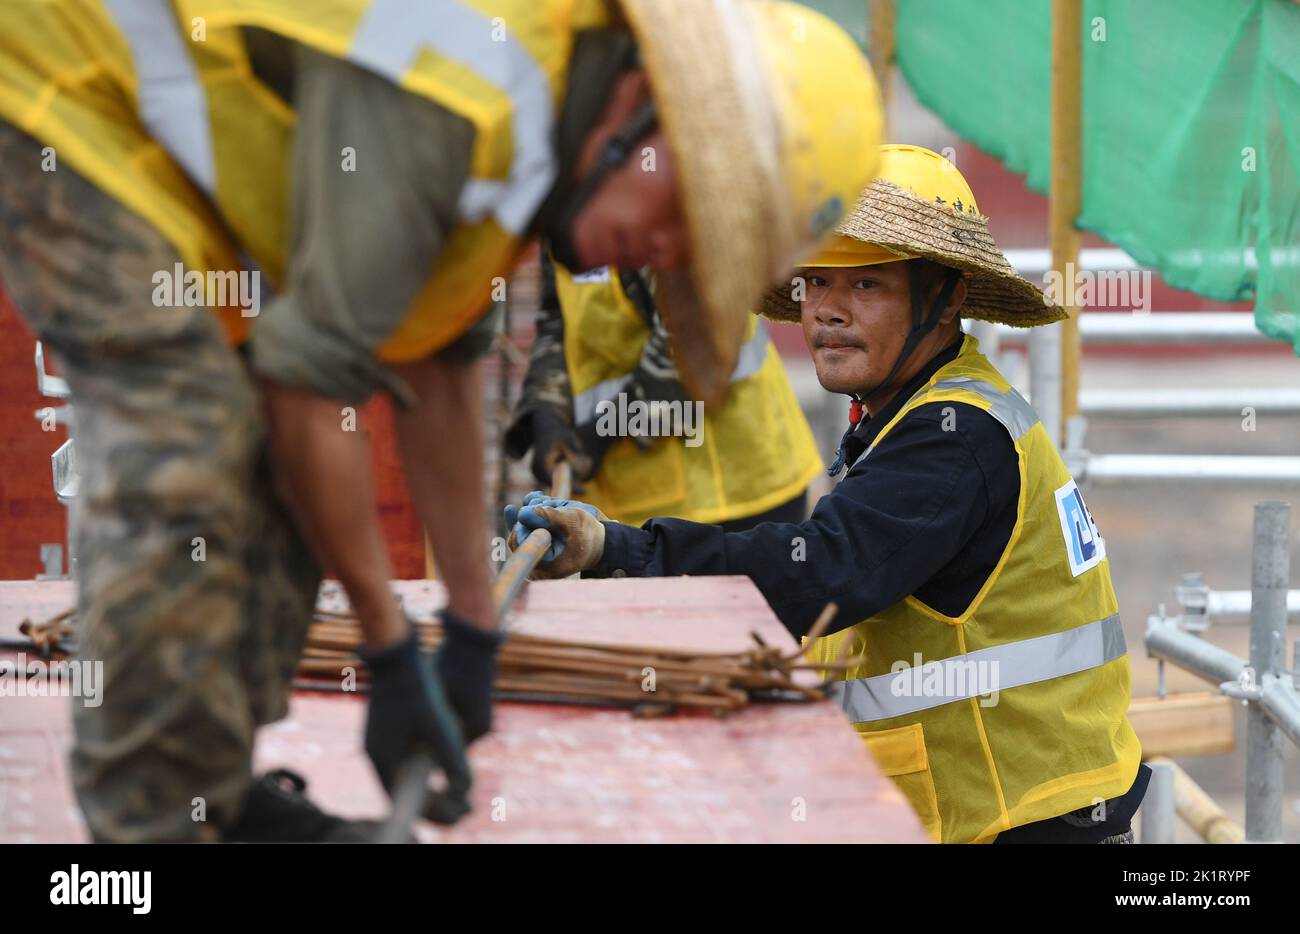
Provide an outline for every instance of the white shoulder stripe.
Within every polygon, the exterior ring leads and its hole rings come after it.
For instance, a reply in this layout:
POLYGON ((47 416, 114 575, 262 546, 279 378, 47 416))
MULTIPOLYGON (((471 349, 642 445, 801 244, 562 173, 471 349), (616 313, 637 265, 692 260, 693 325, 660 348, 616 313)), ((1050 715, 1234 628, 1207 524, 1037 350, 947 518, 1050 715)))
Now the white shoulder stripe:
POLYGON ((517 236, 522 234, 553 184, 557 171, 551 140, 554 117, 550 86, 542 69, 513 35, 505 31, 502 42, 494 40, 494 24, 488 17, 453 0, 423 0, 417 4, 403 0, 374 0, 357 30, 348 57, 352 61, 398 82, 426 48, 467 68, 506 93, 511 99, 513 158, 508 181, 472 179, 461 193, 461 216, 474 223, 491 213, 502 228, 517 236))
POLYGON ((967 377, 953 377, 936 381, 932 388, 937 390, 959 389, 974 392, 990 402, 989 413, 1001 423, 1017 441, 1023 436, 1040 420, 1031 405, 1013 388, 1003 391, 988 382, 967 377))
POLYGON ((142 123, 178 162, 196 184, 211 196, 216 191, 216 171, 206 94, 185 44, 187 40, 167 0, 106 0, 106 7, 130 47, 138 82, 138 108, 142 123))
MULTIPOLYGON (((554 119, 551 90, 545 74, 517 39, 506 32, 496 42, 492 19, 453 0, 423 0, 415 5, 404 0, 374 0, 357 30, 347 59, 397 83, 425 48, 466 67, 511 97, 513 158, 506 181, 473 179, 466 184, 460 200, 461 217, 472 223, 492 214, 503 229, 517 236, 523 233, 554 182, 557 170, 551 139, 554 119)), ((187 40, 167 0, 106 0, 107 9, 130 46, 139 86, 138 95, 141 122, 210 197, 216 193, 216 168, 206 94, 185 44, 187 40)))

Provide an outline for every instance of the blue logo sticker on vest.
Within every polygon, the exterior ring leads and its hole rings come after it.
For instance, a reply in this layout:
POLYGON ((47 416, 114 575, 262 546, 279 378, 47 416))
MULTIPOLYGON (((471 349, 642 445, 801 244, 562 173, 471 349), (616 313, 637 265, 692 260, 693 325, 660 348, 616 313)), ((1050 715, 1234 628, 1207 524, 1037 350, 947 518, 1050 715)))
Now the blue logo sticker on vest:
POLYGON ((586 272, 573 274, 572 277, 573 284, 590 284, 607 283, 611 281, 611 273, 612 267, 608 266, 604 266, 586 272))
POLYGON ((1105 546, 1094 521, 1086 506, 1075 481, 1071 480, 1055 492, 1057 509, 1072 575, 1076 577, 1095 566, 1105 558, 1105 546))

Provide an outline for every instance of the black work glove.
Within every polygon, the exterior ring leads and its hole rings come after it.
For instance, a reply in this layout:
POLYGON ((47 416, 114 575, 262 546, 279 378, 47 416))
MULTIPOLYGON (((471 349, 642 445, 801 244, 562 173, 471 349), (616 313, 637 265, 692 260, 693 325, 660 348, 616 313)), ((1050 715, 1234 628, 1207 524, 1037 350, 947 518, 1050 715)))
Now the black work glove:
POLYGON ((357 653, 371 673, 371 688, 365 733, 365 748, 386 790, 391 793, 393 784, 407 760, 416 753, 426 752, 447 776, 446 796, 460 800, 465 799, 472 782, 472 777, 457 719, 435 673, 431 657, 420 648, 417 636, 413 631, 404 641, 377 651, 361 646, 357 653))
POLYGON ((530 467, 534 476, 544 488, 549 488, 552 481, 552 473, 561 461, 566 461, 570 464, 575 481, 588 479, 593 473, 592 461, 585 449, 581 440, 561 414, 546 406, 540 406, 531 417, 533 455, 530 467))
POLYGON ((444 637, 436 658, 436 667, 452 706, 458 716, 466 743, 472 743, 490 730, 492 723, 492 693, 496 670, 496 656, 503 639, 501 634, 482 630, 466 620, 445 609, 439 613, 443 623, 444 637))
POLYGON ((620 436, 613 434, 600 434, 597 430, 600 420, 594 419, 584 424, 577 426, 574 430, 583 450, 589 458, 591 466, 589 476, 594 476, 608 450, 620 436))

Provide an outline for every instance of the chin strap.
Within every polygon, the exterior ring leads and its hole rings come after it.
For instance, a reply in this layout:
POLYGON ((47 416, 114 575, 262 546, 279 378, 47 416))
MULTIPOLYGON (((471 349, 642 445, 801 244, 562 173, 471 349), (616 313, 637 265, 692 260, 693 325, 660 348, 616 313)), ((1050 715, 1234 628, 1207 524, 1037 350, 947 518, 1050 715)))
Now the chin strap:
MULTIPOLYGON (((842 437, 835 460, 828 470, 830 477, 837 477, 850 459, 850 448, 866 447, 852 436, 863 418, 863 409, 866 402, 877 397, 891 386, 894 379, 924 338, 935 329, 961 277, 960 270, 948 269, 939 293, 927 313, 924 306, 925 281, 920 264, 911 263, 908 270, 909 278, 912 325, 897 359, 887 376, 878 386, 864 397, 852 393, 849 414, 850 425, 842 437)), ((857 451, 851 459, 856 460, 861 451, 857 451)))
POLYGON ((866 396, 865 400, 871 400, 890 388, 893 381, 924 338, 936 328, 952 294, 961 278, 960 270, 951 269, 947 271, 941 288, 927 314, 924 308, 924 294, 925 282, 921 265, 914 262, 908 268, 912 317, 912 326, 896 361, 889 373, 879 385, 866 396))
POLYGON ((573 225, 583 208, 612 172, 623 165, 631 154, 636 143, 654 130, 658 122, 653 101, 647 100, 604 144, 595 163, 563 200, 553 229, 549 234, 552 254, 558 262, 571 272, 576 273, 587 271, 578 258, 572 236, 573 225))

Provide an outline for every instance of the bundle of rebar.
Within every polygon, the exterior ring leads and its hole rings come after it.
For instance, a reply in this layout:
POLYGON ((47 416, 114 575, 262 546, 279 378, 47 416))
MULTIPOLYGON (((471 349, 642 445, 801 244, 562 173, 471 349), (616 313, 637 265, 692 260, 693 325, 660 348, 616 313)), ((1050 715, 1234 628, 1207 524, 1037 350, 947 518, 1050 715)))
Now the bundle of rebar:
POLYGON ((6 643, 3 647, 25 649, 30 648, 47 658, 53 655, 70 655, 75 651, 72 638, 74 629, 76 609, 68 609, 42 622, 35 622, 30 619, 25 619, 19 624, 18 631, 27 638, 30 644, 6 643))
MULTIPOLYGON (((549 638, 521 633, 508 633, 500 650, 495 690, 499 699, 625 707, 644 717, 682 710, 704 710, 726 715, 755 700, 804 701, 822 699, 821 680, 853 663, 846 659, 814 665, 807 661, 804 649, 790 652, 765 644, 756 633, 753 646, 730 652, 705 652, 658 646, 617 645, 549 638), (821 672, 821 678, 800 677, 797 673, 810 670, 821 672)), ((369 677, 356 652, 362 641, 362 629, 353 613, 317 607, 294 684, 300 690, 366 693, 369 677)), ((20 627, 33 649, 47 657, 72 651, 73 611, 69 610, 40 623, 25 620, 20 627)), ((436 653, 443 635, 440 622, 436 619, 413 621, 424 649, 436 653)), ((807 640, 811 644, 835 612, 829 605, 807 640)))
MULTIPOLYGON (((739 709, 753 700, 803 701, 823 698, 823 689, 796 673, 814 669, 823 673, 844 668, 850 661, 814 665, 807 661, 803 650, 787 652, 764 643, 755 633, 753 646, 730 652, 704 652, 657 646, 616 645, 551 638, 508 632, 500 650, 495 688, 499 698, 548 702, 567 702, 627 707, 644 716, 685 709, 705 710, 723 714, 739 709)), ((363 636, 357 621, 350 613, 319 610, 309 632, 296 686, 303 689, 342 690, 334 685, 348 684, 348 690, 360 689, 368 678, 356 652, 363 636)), ((414 622, 424 649, 436 652, 443 634, 438 620, 414 622)), ((834 613, 829 606, 818 628, 819 632, 834 613)))

